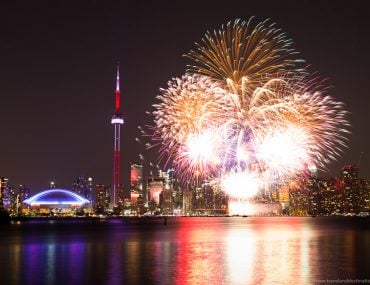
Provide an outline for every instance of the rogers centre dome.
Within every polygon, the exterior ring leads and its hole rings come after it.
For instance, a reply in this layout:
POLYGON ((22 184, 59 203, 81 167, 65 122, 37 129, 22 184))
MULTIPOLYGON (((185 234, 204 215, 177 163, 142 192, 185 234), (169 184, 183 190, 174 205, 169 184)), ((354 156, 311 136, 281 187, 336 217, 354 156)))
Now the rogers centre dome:
POLYGON ((22 203, 32 208, 65 209, 73 209, 87 207, 90 203, 90 201, 74 192, 64 189, 52 188, 54 189, 48 189, 38 193, 23 201, 22 203))

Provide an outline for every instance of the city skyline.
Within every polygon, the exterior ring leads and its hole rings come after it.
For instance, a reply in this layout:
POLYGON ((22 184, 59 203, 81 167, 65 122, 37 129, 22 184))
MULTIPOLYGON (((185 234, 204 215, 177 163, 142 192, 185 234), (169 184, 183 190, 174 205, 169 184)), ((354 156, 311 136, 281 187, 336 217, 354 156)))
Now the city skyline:
POLYGON ((10 11, 17 10, 17 14, 8 13, 2 19, 7 27, 5 39, 1 46, 2 53, 8 55, 3 64, 0 88, 3 106, 0 116, 3 127, 0 155, 0 176, 8 177, 14 185, 25 184, 35 192, 45 187, 54 178, 59 186, 68 187, 75 176, 83 174, 93 177, 96 183, 110 184, 112 172, 111 150, 112 146, 112 128, 109 123, 114 99, 115 66, 118 59, 121 63, 122 112, 126 122, 122 129, 122 166, 121 176, 127 189, 129 185, 129 162, 141 162, 140 153, 147 160, 156 163, 156 151, 145 152, 145 142, 140 144, 135 138, 144 141, 136 127, 150 125, 152 120, 144 113, 150 110, 160 87, 165 87, 169 76, 181 76, 183 65, 190 63, 180 56, 189 51, 207 29, 213 29, 235 18, 247 19, 255 15, 260 21, 268 17, 293 38, 302 58, 307 60, 333 86, 329 93, 345 103, 352 126, 348 147, 341 159, 331 165, 328 176, 338 173, 341 165, 358 164, 362 152, 364 152, 360 168, 360 176, 369 179, 370 162, 366 150, 369 140, 366 122, 366 109, 369 103, 364 75, 367 71, 369 40, 366 36, 367 27, 365 11, 355 3, 350 7, 324 2, 317 11, 310 3, 303 4, 315 20, 308 26, 306 9, 299 10, 287 0, 277 11, 272 12, 274 5, 263 11, 261 4, 245 5, 245 14, 232 7, 204 17, 204 11, 210 8, 205 4, 197 6, 198 10, 191 15, 191 22, 185 16, 191 8, 174 6, 168 11, 163 2, 142 7, 137 3, 130 7, 93 4, 87 7, 78 6, 70 12, 68 5, 52 8, 43 7, 37 12, 36 6, 24 7, 9 4, 10 11))
POLYGON ((91 177, 77 177, 70 189, 64 189, 51 182, 50 188, 31 195, 29 188, 21 185, 18 189, 10 184, 7 178, 0 177, 1 186, 0 193, 0 208, 4 208, 13 217, 26 216, 30 218, 44 216, 56 216, 63 217, 100 215, 129 216, 158 215, 181 216, 216 216, 223 215, 233 216, 237 215, 260 216, 368 216, 370 207, 369 201, 369 180, 362 179, 359 175, 357 166, 349 165, 343 166, 337 177, 319 177, 317 172, 314 168, 306 177, 298 177, 284 183, 276 183, 260 191, 248 199, 237 199, 206 181, 181 186, 172 172, 162 172, 157 175, 149 177, 143 181, 141 165, 133 164, 131 168, 131 192, 130 197, 124 197, 119 187, 117 207, 112 207, 114 193, 111 186, 99 184, 95 186, 91 177))

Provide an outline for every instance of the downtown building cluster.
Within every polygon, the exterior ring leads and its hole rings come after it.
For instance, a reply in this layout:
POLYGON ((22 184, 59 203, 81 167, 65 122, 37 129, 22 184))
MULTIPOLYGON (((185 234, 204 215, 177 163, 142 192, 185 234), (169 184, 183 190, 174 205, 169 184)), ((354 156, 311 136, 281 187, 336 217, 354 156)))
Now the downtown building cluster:
POLYGON ((281 197, 281 202, 287 202, 286 213, 292 215, 348 215, 369 214, 370 210, 370 182, 359 177, 359 168, 354 165, 347 165, 342 168, 339 177, 318 177, 314 174, 304 179, 298 183, 297 182, 289 184, 289 197, 286 197, 281 197), (288 201, 284 201, 285 198, 288 198, 288 201))
MULTIPOLYGON (((318 177, 317 172, 313 171, 308 175, 281 185, 275 185, 271 188, 261 192, 248 202, 256 209, 250 214, 259 215, 290 215, 294 216, 321 215, 354 215, 370 213, 370 182, 359 177, 358 167, 353 165, 343 166, 339 177, 318 177)), ((228 196, 222 190, 213 188, 207 181, 190 183, 181 186, 176 178, 172 168, 165 172, 159 171, 157 176, 150 175, 147 179, 143 179, 142 165, 132 164, 131 169, 130 197, 120 199, 120 215, 138 215, 151 214, 174 215, 229 215, 228 196)), ((110 205, 107 198, 104 205, 110 205)), ((103 200, 97 202, 98 206, 103 200)), ((97 194, 98 188, 102 185, 97 185, 97 194)))
MULTIPOLYGON (((108 215, 123 215, 130 216, 153 215, 223 215, 227 214, 227 202, 226 195, 218 191, 214 191, 210 185, 205 182, 198 185, 195 183, 182 187, 174 176, 174 170, 170 169, 166 171, 159 171, 144 178, 143 167, 141 164, 131 164, 130 169, 130 183, 129 196, 125 193, 123 185, 119 184, 117 188, 117 206, 112 208, 113 196, 113 189, 110 185, 98 184, 94 184, 93 178, 82 175, 78 176, 71 184, 70 190, 62 190, 75 193, 86 199, 90 202, 80 207, 76 207, 66 204, 63 205, 61 201, 57 204, 33 207, 22 202, 31 197, 31 189, 23 185, 19 185, 18 190, 9 183, 9 178, 1 177, 0 200, 0 208, 3 209, 13 216, 20 215, 41 216, 108 215)), ((60 189, 55 181, 51 181, 46 190, 60 189)))
POLYGON ((24 185, 19 185, 18 189, 17 189, 9 183, 9 179, 5 177, 0 177, 0 210, 4 210, 12 215, 17 215, 21 213, 22 201, 30 197, 30 188, 24 185))
MULTIPOLYGON (((118 210, 115 214, 126 215, 203 215, 227 215, 227 196, 222 192, 214 190, 207 182, 198 184, 194 183, 190 183, 185 187, 180 184, 174 175, 174 170, 170 169, 163 171, 159 170, 156 175, 151 174, 147 177, 143 177, 143 166, 140 164, 132 164, 130 174, 130 186, 129 197, 125 197, 123 186, 120 184, 118 198, 118 210)), ((112 211, 110 207, 112 194, 111 193, 111 187, 100 184, 96 184, 96 193, 95 212, 98 214, 108 214, 112 211)))
MULTIPOLYGON (((154 176, 152 172, 145 178, 142 164, 132 164, 130 168, 130 189, 126 193, 122 184, 118 186, 117 207, 112 208, 112 189, 110 185, 94 184, 92 177, 79 176, 71 183, 71 191, 87 199, 90 203, 78 208, 68 209, 55 207, 48 210, 50 214, 57 215, 114 215, 131 216, 154 215, 172 215, 199 216, 228 215, 228 197, 224 192, 214 188, 206 181, 190 183, 186 185, 181 185, 176 178, 174 170, 170 169, 166 171, 159 170, 154 176)), ((356 215, 370 212, 370 184, 368 180, 360 178, 358 168, 352 165, 342 167, 339 177, 318 177, 315 171, 305 177, 291 181, 283 185, 277 185, 253 198, 250 202, 255 208, 254 215, 282 215, 303 216, 312 215, 316 216, 323 215, 356 215)), ((1 177, 0 207, 12 215, 36 215, 40 213, 21 203, 30 196, 30 188, 20 184, 16 192, 7 178, 1 177)), ((48 188, 56 188, 56 184, 52 181, 48 188)))
MULTIPOLYGON (((92 182, 92 178, 90 177, 79 176, 71 185, 71 190, 62 190, 68 192, 75 193, 80 196, 86 198, 87 203, 82 207, 75 205, 71 207, 68 203, 64 204, 60 197, 55 199, 59 199, 60 205, 45 205, 43 208, 42 205, 37 205, 37 207, 33 207, 25 203, 28 198, 32 197, 30 188, 24 185, 20 185, 16 189, 10 182, 8 178, 4 177, 0 177, 1 184, 0 191, 0 210, 5 211, 12 216, 29 215, 58 215, 62 216, 67 215, 81 215, 86 213, 91 214, 93 213, 94 188, 92 182)), ((57 184, 52 180, 45 191, 57 190, 57 184)))

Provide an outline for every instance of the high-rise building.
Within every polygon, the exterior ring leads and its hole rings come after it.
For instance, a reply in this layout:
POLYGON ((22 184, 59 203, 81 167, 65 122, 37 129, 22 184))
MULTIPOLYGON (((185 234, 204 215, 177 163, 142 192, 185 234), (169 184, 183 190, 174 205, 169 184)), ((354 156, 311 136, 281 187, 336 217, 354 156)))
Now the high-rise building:
POLYGON ((134 190, 142 193, 143 189, 143 166, 140 164, 131 164, 130 179, 131 190, 134 190))
POLYGON ((72 190, 81 196, 85 198, 90 201, 90 203, 86 209, 87 210, 91 212, 93 209, 93 179, 90 177, 87 178, 83 176, 79 176, 72 184, 72 190))
POLYGON ((327 215, 333 215, 339 213, 340 209, 338 206, 341 205, 340 200, 341 202, 341 197, 338 192, 336 188, 336 179, 334 178, 329 178, 323 177, 318 179, 317 180, 318 186, 320 194, 320 210, 321 208, 320 214, 327 215))
POLYGON ((113 173, 112 192, 112 196, 110 208, 113 210, 118 207, 118 193, 120 185, 120 163, 121 159, 120 148, 121 143, 120 142, 120 129, 124 122, 122 115, 120 111, 120 84, 119 69, 119 65, 117 65, 116 89, 115 94, 115 107, 113 116, 110 123, 114 125, 114 141, 113 164, 113 173))
POLYGON ((160 194, 159 196, 160 200, 160 205, 161 213, 165 215, 172 215, 173 213, 173 200, 172 193, 171 189, 164 189, 160 194))
POLYGON ((209 214, 207 215, 213 214, 213 212, 215 205, 215 201, 214 190, 212 186, 208 183, 205 183, 203 187, 204 189, 204 198, 205 214, 209 214))
POLYGON ((110 188, 102 184, 97 184, 96 187, 96 196, 95 211, 97 214, 101 214, 106 213, 109 208, 110 204, 110 188))
POLYGON ((224 191, 216 190, 214 188, 214 214, 219 215, 224 215, 227 213, 228 209, 227 207, 228 203, 227 196, 224 191))
POLYGON ((2 177, 0 179, 0 208, 4 209, 10 213, 8 214, 16 214, 17 210, 16 206, 17 200, 17 195, 14 190, 14 189, 9 183, 8 178, 2 177))
POLYGON ((193 211, 198 215, 200 215, 204 213, 205 205, 204 188, 200 186, 199 187, 195 187, 195 188, 193 191, 193 211))
POLYGON ((305 187, 308 192, 309 196, 308 203, 308 214, 313 216, 318 215, 321 213, 321 207, 322 193, 320 188, 319 187, 318 179, 314 177, 308 177, 305 182, 305 187))
POLYGON ((142 197, 142 194, 140 192, 133 190, 131 190, 130 193, 130 197, 131 203, 136 203, 137 199, 140 197, 142 197))
POLYGON ((181 213, 182 209, 183 199, 183 188, 181 184, 177 178, 176 179, 175 170, 176 169, 170 168, 166 171, 166 182, 167 186, 166 187, 170 188, 172 190, 173 202, 173 206, 174 210, 177 214, 181 213))
POLYGON ((81 196, 87 199, 92 202, 93 196, 93 179, 90 177, 87 178, 83 176, 79 176, 72 184, 72 190, 81 196))
POLYGON ((370 186, 369 181, 368 181, 365 179, 360 179, 360 194, 359 201, 360 211, 363 212, 369 212, 370 210, 370 186))
POLYGON ((118 207, 120 214, 124 209, 125 201, 124 188, 123 184, 121 184, 119 185, 118 194, 118 207))
POLYGON ((23 201, 29 198, 30 198, 30 188, 29 188, 25 185, 19 185, 19 198, 18 213, 27 213, 28 211, 28 205, 23 204, 23 201))
POLYGON ((289 196, 290 214, 293 215, 300 216, 304 215, 308 215, 309 207, 309 192, 308 188, 304 179, 300 181, 291 182, 289 186, 289 196))
POLYGON ((20 202, 22 202, 30 197, 30 188, 29 188, 25 185, 19 185, 19 191, 20 199, 19 197, 20 202))
POLYGON ((133 215, 140 215, 138 216, 144 215, 146 209, 145 207, 144 198, 142 195, 138 195, 133 201, 131 198, 130 203, 130 214, 133 215))
POLYGON ((187 204, 191 201, 192 205, 183 205, 188 209, 187 213, 191 209, 193 214, 202 215, 212 215, 215 213, 220 213, 219 209, 216 210, 216 194, 220 191, 216 191, 210 183, 206 181, 203 181, 203 184, 198 187, 189 187, 189 190, 184 191, 183 195, 186 195, 184 202, 187 204))
POLYGON ((192 215, 193 213, 193 196, 192 189, 186 188, 183 190, 182 197, 182 213, 185 215, 192 215))
POLYGON ((6 190, 8 186, 8 178, 2 177, 0 177, 0 209, 3 209, 4 207, 4 197, 6 190))
POLYGON ((165 178, 161 177, 154 177, 152 176, 148 178, 148 187, 147 185, 148 193, 148 201, 150 202, 154 202, 156 206, 159 206, 160 198, 159 199, 160 194, 165 188, 165 183, 166 185, 165 178))
POLYGON ((17 215, 18 214, 19 204, 19 194, 17 194, 13 187, 9 187, 9 191, 8 196, 9 194, 9 199, 8 212, 13 215, 17 215))
POLYGON ((360 190, 359 180, 358 173, 358 167, 354 165, 347 165, 342 168, 341 172, 341 176, 342 184, 341 183, 343 194, 343 205, 345 213, 356 213, 360 212, 359 202, 360 190))

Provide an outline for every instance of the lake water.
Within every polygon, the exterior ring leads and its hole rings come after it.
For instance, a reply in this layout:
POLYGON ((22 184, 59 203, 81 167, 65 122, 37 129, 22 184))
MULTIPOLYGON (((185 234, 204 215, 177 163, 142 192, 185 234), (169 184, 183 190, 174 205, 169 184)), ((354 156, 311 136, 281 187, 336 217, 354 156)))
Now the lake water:
POLYGON ((370 283, 370 219, 365 218, 301 217, 187 217, 182 218, 168 218, 166 226, 161 219, 155 219, 151 222, 145 223, 128 222, 123 220, 91 221, 30 221, 0 226, 0 284, 181 284, 334 284, 361 281, 370 283))

